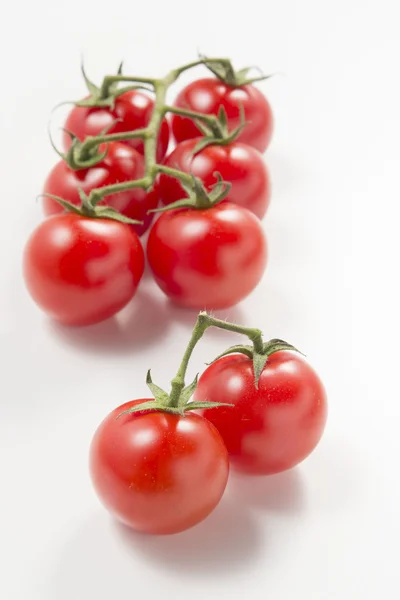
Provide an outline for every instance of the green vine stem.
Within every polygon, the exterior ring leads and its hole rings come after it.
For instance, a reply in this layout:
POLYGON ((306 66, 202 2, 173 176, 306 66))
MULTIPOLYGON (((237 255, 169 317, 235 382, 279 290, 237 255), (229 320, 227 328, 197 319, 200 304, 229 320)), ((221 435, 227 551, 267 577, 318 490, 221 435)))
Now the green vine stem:
POLYGON ((195 121, 199 121, 203 123, 208 126, 213 134, 217 137, 223 137, 223 129, 221 124, 218 118, 214 115, 209 115, 196 112, 191 110, 173 106, 167 105, 169 106, 165 106, 165 113, 171 112, 170 113, 189 118, 195 121))
POLYGON ((163 165, 156 165, 156 168, 158 173, 162 173, 173 177, 177 177, 177 171, 179 174, 179 178, 183 184, 187 184, 190 188, 193 184, 193 176, 187 173, 182 172, 170 167, 163 165))
POLYGON ((79 143, 77 152, 79 161, 83 162, 90 156, 94 149, 96 149, 100 144, 105 143, 124 141, 137 138, 145 139, 147 133, 146 129, 138 129, 131 132, 126 132, 100 135, 95 137, 90 135, 84 142, 79 143))
MULTIPOLYGON (((110 89, 116 84, 123 82, 132 82, 132 78, 124 76, 121 73, 116 75, 111 75, 105 76, 101 85, 99 97, 103 99, 107 98, 110 94, 110 89)), ((154 80, 150 78, 135 77, 134 81, 138 84, 142 84, 147 85, 154 86, 154 80)))
POLYGON ((187 387, 185 381, 188 365, 195 347, 209 327, 214 327, 247 336, 252 343, 252 346, 238 345, 230 347, 214 360, 231 353, 242 353, 253 361, 255 387, 257 388, 259 378, 269 356, 275 352, 283 350, 297 351, 293 346, 279 339, 274 339, 263 343, 262 333, 259 329, 247 327, 227 322, 213 317, 203 310, 198 316, 178 370, 171 382, 171 389, 169 394, 153 382, 149 371, 147 375, 147 384, 155 398, 136 405, 121 414, 139 412, 146 410, 158 410, 170 413, 183 415, 186 411, 222 406, 232 406, 228 404, 199 401, 189 402, 197 387, 198 375, 187 387))
MULTIPOLYGON (((108 97, 113 86, 121 82, 128 82, 152 86, 154 89, 158 80, 150 78, 137 77, 123 76, 119 69, 118 75, 109 75, 104 77, 100 90, 100 99, 104 99, 108 97)), ((173 70, 169 74, 164 80, 168 77, 172 78, 171 84, 185 71, 198 66, 209 63, 211 65, 225 65, 230 63, 230 60, 226 58, 211 58, 201 57, 195 61, 186 64, 173 70)))
POLYGON ((170 398, 172 406, 178 406, 181 393, 185 386, 185 377, 189 361, 196 345, 209 327, 214 327, 245 335, 252 341, 255 351, 259 352, 263 352, 263 345, 262 332, 258 329, 251 328, 227 322, 213 317, 204 311, 198 314, 197 320, 193 329, 191 338, 185 352, 177 374, 171 382, 171 387, 170 398))
MULTIPOLYGON (((166 104, 166 97, 168 89, 184 71, 203 64, 211 70, 226 68, 228 72, 231 68, 229 59, 201 57, 197 60, 170 71, 164 78, 156 79, 122 75, 119 69, 118 74, 105 76, 99 89, 90 82, 84 73, 85 79, 93 93, 93 101, 92 106, 103 106, 105 101, 111 101, 123 92, 125 88, 117 89, 118 83, 127 82, 135 84, 125 90, 143 86, 150 86, 155 94, 154 106, 151 118, 146 128, 129 132, 125 132, 88 137, 82 142, 77 141, 74 150, 74 157, 76 165, 85 165, 89 156, 92 163, 96 161, 96 156, 100 159, 104 155, 96 152, 99 145, 136 138, 142 138, 144 143, 145 173, 142 179, 114 184, 93 190, 89 196, 89 201, 94 207, 103 200, 106 196, 136 188, 150 189, 153 184, 159 172, 167 172, 162 165, 157 164, 156 156, 157 138, 163 119, 168 112, 181 115, 192 119, 207 126, 214 136, 224 139, 227 134, 220 116, 208 115, 171 106, 166 104)), ((169 168, 168 174, 178 179, 194 195, 202 184, 192 176, 177 169, 169 168)), ((205 205, 204 201, 192 204, 200 208, 205 205)), ((85 105, 90 105, 90 98, 85 101, 85 105)), ((215 199, 209 205, 215 204, 215 199)))

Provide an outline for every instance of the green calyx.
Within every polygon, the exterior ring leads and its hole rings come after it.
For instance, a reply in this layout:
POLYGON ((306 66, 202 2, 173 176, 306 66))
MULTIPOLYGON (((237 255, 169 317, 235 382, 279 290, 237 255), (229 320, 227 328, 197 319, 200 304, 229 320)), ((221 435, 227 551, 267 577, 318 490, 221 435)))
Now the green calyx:
POLYGON ((223 106, 220 107, 217 119, 219 129, 212 128, 205 123, 197 119, 195 123, 202 133, 203 137, 196 145, 193 150, 193 154, 194 156, 203 150, 208 146, 213 145, 227 145, 235 141, 248 123, 245 119, 245 113, 242 104, 240 107, 240 122, 238 126, 229 132, 227 115, 223 106))
POLYGON ((102 161, 106 157, 108 150, 107 146, 103 152, 99 152, 99 147, 104 138, 120 119, 116 119, 100 132, 99 137, 88 136, 83 142, 71 132, 64 128, 63 131, 70 137, 71 141, 70 147, 66 153, 61 152, 56 146, 51 135, 49 125, 48 133, 51 145, 55 151, 66 163, 71 170, 78 170, 87 169, 96 165, 102 161))
POLYGON ((122 70, 123 62, 120 63, 116 76, 111 76, 105 79, 100 87, 97 86, 88 78, 82 62, 81 68, 82 74, 90 96, 75 103, 76 106, 87 107, 105 107, 113 109, 115 105, 115 100, 121 95, 131 90, 142 89, 150 92, 153 90, 143 83, 129 86, 122 88, 118 88, 120 78, 122 77, 122 70))
POLYGON ((154 397, 154 400, 146 401, 135 406, 121 413, 117 418, 124 414, 136 413, 146 411, 157 411, 184 416, 186 412, 206 408, 213 408, 223 406, 232 406, 224 403, 206 402, 189 402, 196 389, 198 381, 198 374, 193 381, 193 382, 181 389, 176 399, 174 399, 173 394, 169 394, 157 385, 153 383, 151 376, 150 369, 147 374, 146 381, 149 388, 154 397))
MULTIPOLYGON (((103 152, 99 152, 99 145, 94 145, 84 153, 83 148, 83 143, 73 134, 64 128, 65 133, 69 135, 71 139, 71 146, 65 154, 59 151, 51 139, 50 140, 53 148, 56 152, 66 163, 71 170, 79 170, 91 168, 101 162, 106 157, 108 150, 107 146, 103 152)), ((96 139, 94 138, 87 138, 87 140, 96 139)))
POLYGON ((235 324, 213 317, 204 311, 199 313, 188 344, 177 372, 171 383, 171 390, 169 394, 153 382, 149 369, 146 382, 155 400, 146 400, 121 413, 117 418, 123 414, 136 413, 146 411, 159 411, 184 416, 187 411, 214 408, 225 406, 232 407, 232 404, 207 402, 190 402, 197 386, 198 376, 186 387, 185 379, 189 361, 196 346, 208 328, 213 327, 244 335, 251 341, 253 345, 236 345, 229 348, 217 357, 213 362, 224 356, 234 353, 241 353, 252 359, 255 379, 255 387, 258 388, 259 377, 265 366, 269 356, 278 351, 287 350, 299 352, 295 347, 279 339, 273 339, 264 343, 262 339, 262 332, 258 329, 235 324))
POLYGON ((252 360, 255 380, 255 386, 258 390, 259 379, 269 357, 274 353, 285 350, 293 351, 302 354, 299 350, 290 344, 280 339, 272 339, 267 342, 263 342, 261 337, 253 340, 253 345, 244 345, 240 344, 232 346, 222 353, 217 356, 212 362, 214 362, 226 355, 240 353, 252 360))
MULTIPOLYGON (((118 193, 136 188, 149 189, 153 184, 158 173, 167 173, 177 178, 181 183, 188 196, 175 203, 155 212, 185 207, 201 209, 211 208, 227 196, 231 185, 218 176, 215 186, 208 192, 199 180, 189 174, 157 164, 156 151, 156 140, 163 118, 169 111, 195 120, 205 136, 194 149, 195 153, 211 144, 228 144, 236 139, 245 125, 244 113, 242 109, 240 125, 232 131, 228 130, 226 113, 222 108, 218 115, 209 115, 165 104, 168 89, 184 71, 203 64, 218 73, 220 77, 238 85, 245 81, 250 81, 245 75, 245 70, 236 73, 228 59, 201 57, 199 59, 175 69, 160 79, 156 78, 129 76, 122 75, 122 63, 115 75, 106 75, 100 86, 95 85, 87 76, 83 64, 82 71, 90 96, 75 104, 79 106, 113 108, 116 98, 129 90, 142 89, 156 94, 151 119, 146 127, 131 131, 120 131, 109 133, 116 121, 97 136, 90 136, 81 141, 71 133, 67 131, 71 138, 71 144, 67 153, 61 153, 52 143, 55 150, 72 170, 88 169, 100 163, 107 155, 108 149, 107 144, 114 142, 122 142, 136 138, 143 140, 145 152, 145 173, 140 179, 112 184, 92 191, 80 207, 73 208, 60 199, 64 207, 89 216, 105 216, 104 207, 98 209, 97 204, 110 194, 118 193), (117 88, 120 84, 127 84, 131 87, 117 88)), ((116 213, 111 215, 111 208, 106 216, 116 218, 116 213)))
POLYGON ((79 188, 78 192, 81 201, 81 205, 75 205, 70 202, 52 194, 43 194, 43 195, 52 199, 59 203, 67 212, 71 212, 78 215, 91 218, 105 218, 114 220, 123 223, 135 225, 140 224, 143 222, 131 219, 120 213, 112 207, 106 205, 98 206, 97 204, 102 198, 98 198, 93 193, 88 197, 83 190, 79 188))
POLYGON ((202 62, 216 77, 231 87, 239 87, 267 79, 272 75, 264 75, 257 66, 247 67, 236 71, 231 63, 230 59, 208 60, 207 56, 201 55, 202 62), (252 77, 249 75, 252 70, 258 70, 259 75, 252 77))
MULTIPOLYGON (((221 176, 217 171, 214 174, 217 180, 208 193, 200 179, 192 175, 189 175, 189 181, 184 181, 179 178, 181 185, 187 193, 187 197, 160 208, 154 209, 148 212, 160 213, 181 208, 192 208, 200 210, 209 209, 222 201, 228 194, 232 185, 230 182, 223 181, 221 176)), ((174 169, 169 169, 160 165, 159 172, 175 176, 174 169)))
MULTIPOLYGON (((81 70, 85 83, 89 92, 89 97, 76 102, 76 106, 87 107, 105 107, 114 108, 115 100, 119 91, 118 88, 118 82, 111 84, 106 91, 106 93, 99 87, 94 84, 88 77, 85 71, 83 63, 81 64, 81 70)), ((118 67, 117 75, 122 75, 122 63, 118 67)))

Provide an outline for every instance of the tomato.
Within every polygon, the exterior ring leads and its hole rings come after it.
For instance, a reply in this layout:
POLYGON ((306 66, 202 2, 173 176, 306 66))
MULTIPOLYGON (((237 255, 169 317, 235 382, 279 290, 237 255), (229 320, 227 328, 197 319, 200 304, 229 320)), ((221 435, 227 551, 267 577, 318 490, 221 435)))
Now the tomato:
MULTIPOLYGON (((44 186, 43 193, 58 196, 75 205, 81 205, 78 189, 82 189, 88 196, 93 189, 144 177, 145 172, 144 159, 136 150, 120 143, 112 143, 98 147, 100 153, 107 149, 107 155, 103 160, 94 166, 87 169, 74 170, 70 168, 64 160, 59 161, 49 174, 44 186)), ((148 210, 156 208, 158 204, 157 194, 152 191, 148 193, 142 189, 138 188, 107 196, 102 203, 111 206, 124 215, 134 220, 143 221, 142 225, 132 225, 138 235, 141 235, 148 229, 154 214, 146 214, 148 210)), ((63 208, 57 201, 45 196, 43 200, 44 212, 47 216, 63 212, 63 208)))
MULTIPOLYGON (((262 156, 256 149, 236 141, 226 145, 209 145, 194 156, 193 152, 200 138, 194 138, 180 143, 164 161, 165 165, 194 175, 201 179, 208 190, 215 184, 215 172, 219 172, 223 180, 233 184, 228 196, 229 201, 249 209, 261 219, 265 215, 270 199, 270 178, 262 156)), ((166 205, 186 197, 187 195, 176 178, 162 174, 157 185, 158 192, 162 202, 166 205)))
POLYGON ((86 218, 73 213, 66 213, 50 217, 41 223, 32 234, 25 248, 23 262, 24 275, 27 287, 33 299, 49 315, 63 324, 74 325, 88 325, 98 322, 114 315, 126 305, 134 295, 144 270, 144 253, 138 237, 130 226, 110 219, 100 218, 86 218))
MULTIPOLYGON (((265 151, 271 140, 273 129, 273 117, 271 108, 266 98, 257 88, 250 84, 239 87, 232 87, 216 78, 205 78, 195 81, 186 86, 178 95, 175 102, 175 106, 207 114, 217 115, 221 106, 226 110, 229 131, 240 125, 240 109, 243 107, 247 124, 238 137, 238 141, 252 146, 261 152, 265 151)), ((196 137, 202 134, 191 119, 173 114, 171 123, 173 134, 177 142, 196 137)))
MULTIPOLYGON (((108 134, 115 133, 128 132, 143 128, 147 126, 151 118, 154 106, 154 100, 140 90, 132 90, 124 93, 115 99, 114 109, 102 107, 87 107, 75 106, 68 115, 64 128, 72 133, 82 141, 89 136, 97 136, 114 121, 120 119, 108 130, 108 134)), ((165 118, 161 126, 157 146, 157 161, 161 162, 167 151, 169 140, 169 125, 165 118)), ((124 142, 144 155, 143 141, 138 139, 125 140, 124 142)), ((67 132, 64 132, 64 147, 67 151, 71 145, 71 139, 67 132)))
POLYGON ((199 309, 215 309, 233 306, 245 297, 255 288, 262 276, 266 263, 267 246, 260 222, 250 211, 229 202, 224 202, 207 209, 184 208, 176 209, 163 213, 151 229, 147 246, 148 261, 159 286, 174 302, 187 307, 199 309))
POLYGON ((201 377, 194 395, 194 400, 232 403, 234 407, 204 410, 202 414, 216 426, 228 449, 232 465, 243 472, 258 474, 274 474, 293 467, 307 457, 314 449, 322 436, 327 416, 327 404, 325 391, 319 377, 305 359, 298 353, 284 350, 270 355, 260 376, 258 390, 255 386, 252 360, 247 356, 240 354, 227 355, 212 363, 205 371, 201 377))
POLYGON ((220 501, 227 483, 229 467, 228 453, 217 431, 208 421, 193 413, 187 413, 183 416, 157 411, 149 411, 118 415, 146 399, 130 401, 111 412, 101 424, 94 435, 90 451, 90 472, 95 489, 102 503, 119 520, 138 531, 155 534, 173 534, 189 528, 206 518, 220 501))

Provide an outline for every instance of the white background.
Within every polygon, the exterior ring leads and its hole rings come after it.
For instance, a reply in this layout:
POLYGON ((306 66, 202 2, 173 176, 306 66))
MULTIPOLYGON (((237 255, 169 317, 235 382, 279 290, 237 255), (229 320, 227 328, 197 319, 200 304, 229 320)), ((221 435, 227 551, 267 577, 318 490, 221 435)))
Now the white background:
MULTIPOLYGON (((165 597, 177 600, 212 598, 293 600, 368 600, 400 596, 398 568, 400 432, 398 280, 399 245, 400 67, 399 13, 395 0, 339 0, 332 2, 283 0, 209 1, 100 2, 28 0, 10 5, 0 21, 1 90, 0 135, 1 203, 0 248, 0 448, 0 597, 5 600, 98 600, 165 597), (119 326, 112 322, 84 330, 65 330, 49 322, 29 299, 21 278, 21 254, 28 235, 42 217, 40 203, 35 201, 47 172, 56 160, 45 131, 53 107, 61 101, 79 99, 85 92, 78 68, 82 52, 91 78, 99 81, 125 58, 125 72, 156 76, 195 58, 198 49, 210 55, 229 55, 238 67, 256 63, 277 76, 259 86, 269 97, 276 117, 275 138, 265 157, 273 176, 274 198, 265 225, 270 245, 270 262, 263 281, 253 295, 234 310, 219 313, 238 322, 262 328, 267 337, 281 336, 302 349, 321 374, 329 394, 330 413, 326 433, 316 453, 297 469, 274 478, 233 479, 219 508, 204 523, 181 535, 159 538, 127 534, 112 522, 95 497, 88 478, 87 453, 93 430, 109 411, 124 401, 147 393, 144 381, 148 366, 161 386, 172 377, 196 316, 170 307, 148 277, 119 326)), ((237 338, 211 331, 194 355, 190 375, 237 338)), ((53 116, 53 130, 62 125, 61 111, 53 116)))

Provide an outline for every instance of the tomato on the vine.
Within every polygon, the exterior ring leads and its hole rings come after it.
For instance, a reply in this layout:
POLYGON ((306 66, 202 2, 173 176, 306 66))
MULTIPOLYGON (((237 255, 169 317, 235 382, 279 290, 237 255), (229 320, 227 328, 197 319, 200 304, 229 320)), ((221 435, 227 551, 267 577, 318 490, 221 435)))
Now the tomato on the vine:
POLYGON ((144 270, 144 254, 139 238, 129 225, 107 218, 87 218, 74 213, 65 213, 50 217, 41 223, 32 234, 25 248, 23 261, 24 275, 28 290, 35 301, 48 315, 64 324, 73 325, 86 325, 93 324, 112 316, 122 309, 134 296, 144 270))
MULTIPOLYGON (((107 152, 105 158, 95 165, 88 168, 75 170, 69 167, 66 161, 62 160, 58 162, 50 172, 44 186, 43 193, 57 196, 75 205, 80 206, 79 188, 88 195, 92 190, 111 185, 141 178, 145 173, 144 159, 140 153, 125 144, 112 142, 108 144, 101 144, 97 150, 99 154, 107 152)), ((143 224, 131 225, 137 234, 141 235, 148 229, 153 217, 152 213, 148 214, 149 210, 156 208, 158 204, 157 194, 153 191, 147 192, 139 187, 107 196, 100 204, 111 206, 124 215, 131 219, 144 222, 143 224)), ((44 212, 47 216, 63 212, 63 207, 56 201, 46 195, 43 199, 43 206, 44 212)))
POLYGON ((206 518, 220 501, 226 486, 229 468, 228 454, 219 434, 213 425, 205 419, 193 413, 187 413, 183 416, 154 410, 125 414, 126 410, 149 399, 131 401, 112 411, 100 425, 93 438, 90 453, 90 472, 95 489, 104 506, 119 520, 138 531, 155 534, 172 534, 188 529, 206 518))
MULTIPOLYGON (((186 86, 178 95, 175 101, 175 107, 187 109, 205 114, 211 114, 218 115, 221 106, 226 110, 228 129, 233 130, 241 124, 241 109, 243 109, 247 123, 237 140, 254 147, 261 152, 265 151, 271 140, 273 129, 273 115, 270 105, 265 97, 255 86, 248 84, 241 86, 231 86, 216 78, 204 78, 195 81, 186 86)), ((173 134, 177 142, 196 137, 202 134, 191 118, 173 114, 171 123, 173 134)))
POLYGON ((325 390, 318 376, 309 364, 299 353, 287 350, 275 352, 269 356, 259 378, 257 389, 255 385, 255 378, 252 359, 242 354, 229 354, 218 359, 207 368, 200 378, 194 397, 195 401, 227 402, 235 406, 228 408, 221 407, 217 410, 213 408, 202 411, 203 416, 216 426, 226 444, 233 467, 246 473, 263 474, 274 474, 291 468, 306 458, 318 444, 323 432, 327 416, 327 404, 325 390))
MULTIPOLYGON (((201 179, 206 189, 210 190, 215 183, 215 172, 219 173, 224 181, 233 183, 226 200, 248 209, 261 219, 265 215, 270 199, 271 187, 269 174, 262 156, 255 148, 236 141, 224 145, 212 144, 194 154, 195 149, 201 138, 194 138, 180 143, 164 161, 164 165, 194 175, 201 179)), ((181 199, 187 195, 184 191, 177 178, 161 173, 157 186, 157 191, 162 202, 166 205, 181 199)))
MULTIPOLYGON (((108 134, 129 132, 146 127, 150 121, 154 107, 153 99, 139 90, 130 90, 116 97, 113 108, 99 107, 75 106, 68 115, 65 125, 65 131, 63 139, 65 151, 71 147, 71 138, 68 131, 83 141, 87 136, 98 136, 107 128, 108 134)), ((163 119, 158 137, 157 148, 157 161, 161 162, 167 151, 169 140, 169 126, 167 120, 163 119)), ((143 141, 139 139, 131 139, 123 142, 143 154, 144 150, 143 141)))
POLYGON ((229 202, 223 202, 206 209, 190 208, 171 209, 162 214, 151 229, 147 246, 148 260, 156 281, 162 290, 176 303, 192 308, 201 309, 215 309, 228 307, 234 305, 251 293, 261 279, 266 264, 267 248, 266 240, 259 219, 248 210, 229 202))

